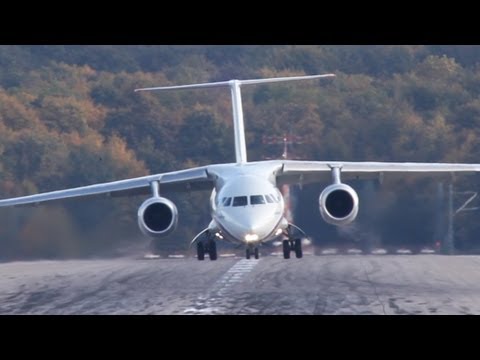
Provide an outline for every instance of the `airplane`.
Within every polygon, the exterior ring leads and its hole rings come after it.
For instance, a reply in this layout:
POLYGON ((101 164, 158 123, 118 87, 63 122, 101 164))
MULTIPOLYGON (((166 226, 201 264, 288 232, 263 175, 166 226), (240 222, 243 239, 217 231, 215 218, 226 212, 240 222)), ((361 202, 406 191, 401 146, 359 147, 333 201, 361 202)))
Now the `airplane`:
POLYGON ((480 164, 440 163, 360 162, 326 161, 274 160, 248 162, 245 138, 241 91, 241 86, 278 82, 332 78, 334 74, 316 75, 227 81, 175 86, 141 88, 134 91, 171 91, 185 89, 203 89, 221 87, 229 87, 231 92, 234 129, 235 163, 214 164, 135 178, 1 200, 0 207, 34 204, 55 200, 98 195, 115 196, 126 196, 142 194, 151 194, 138 209, 137 217, 139 229, 146 235, 155 238, 162 238, 174 231, 178 221, 178 210, 174 203, 161 195, 162 191, 184 191, 211 190, 210 205, 212 221, 192 240, 191 245, 196 244, 197 260, 204 260, 207 253, 210 260, 217 260, 216 240, 223 240, 245 247, 245 258, 259 258, 259 247, 264 243, 281 239, 283 247, 283 258, 289 259, 292 251, 298 259, 303 257, 301 238, 297 235, 306 236, 305 232, 294 224, 288 222, 284 215, 284 200, 278 188, 285 184, 307 184, 329 179, 331 183, 319 194, 319 208, 321 217, 328 223, 339 226, 348 224, 356 219, 359 209, 359 198, 355 190, 341 180, 356 178, 365 175, 382 177, 386 173, 414 173, 430 175, 434 173, 480 172, 480 164))

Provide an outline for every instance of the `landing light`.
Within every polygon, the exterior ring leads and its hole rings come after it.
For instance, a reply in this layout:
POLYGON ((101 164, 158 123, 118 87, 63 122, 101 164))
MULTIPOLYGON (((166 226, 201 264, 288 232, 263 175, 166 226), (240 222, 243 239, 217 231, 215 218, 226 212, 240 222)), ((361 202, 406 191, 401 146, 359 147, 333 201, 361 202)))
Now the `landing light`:
POLYGON ((276 230, 275 235, 276 236, 280 235, 283 231, 283 230, 279 228, 279 229, 276 230))
POLYGON ((245 240, 248 241, 255 241, 259 239, 259 236, 256 234, 249 234, 245 235, 245 240))
POLYGON ((214 233, 216 234, 214 235, 220 239, 223 239, 223 237, 220 233, 216 232, 218 233, 214 233))

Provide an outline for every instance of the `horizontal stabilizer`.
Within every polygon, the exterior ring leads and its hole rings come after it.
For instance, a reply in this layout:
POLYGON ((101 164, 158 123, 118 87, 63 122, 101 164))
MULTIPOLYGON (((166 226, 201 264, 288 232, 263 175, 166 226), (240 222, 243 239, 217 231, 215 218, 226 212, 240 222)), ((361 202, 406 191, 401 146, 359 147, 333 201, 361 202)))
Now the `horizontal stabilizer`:
POLYGON ((335 77, 335 74, 325 74, 321 75, 302 76, 290 77, 285 77, 271 78, 261 79, 239 80, 234 80, 218 82, 206 83, 187 85, 156 87, 145 88, 135 89, 135 92, 142 91, 166 90, 189 89, 209 88, 218 87, 226 87, 230 86, 234 84, 243 85, 248 85, 264 83, 291 81, 313 79, 323 78, 330 77, 335 77))

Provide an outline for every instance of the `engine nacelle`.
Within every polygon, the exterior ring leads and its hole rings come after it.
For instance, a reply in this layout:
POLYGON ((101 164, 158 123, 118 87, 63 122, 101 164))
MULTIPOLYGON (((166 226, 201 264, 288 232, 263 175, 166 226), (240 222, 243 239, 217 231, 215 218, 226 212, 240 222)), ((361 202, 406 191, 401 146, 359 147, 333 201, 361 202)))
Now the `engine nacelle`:
POLYGON ((178 212, 177 208, 173 202, 163 197, 153 197, 148 199, 139 207, 138 214, 138 224, 141 231, 148 236, 157 238, 166 236, 175 230, 178 222, 178 212))
POLYGON ((334 225, 345 225, 354 221, 358 213, 359 205, 359 201, 358 196, 354 189, 348 185, 339 183, 341 184, 334 184, 330 185, 323 190, 319 198, 319 207, 322 218, 328 223, 334 225))

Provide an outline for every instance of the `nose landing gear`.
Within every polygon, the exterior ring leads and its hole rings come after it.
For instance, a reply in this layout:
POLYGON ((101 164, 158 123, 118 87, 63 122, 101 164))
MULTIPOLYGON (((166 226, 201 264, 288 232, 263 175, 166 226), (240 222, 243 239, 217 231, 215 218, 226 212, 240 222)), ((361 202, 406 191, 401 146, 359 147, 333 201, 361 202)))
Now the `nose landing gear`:
POLYGON ((258 247, 254 247, 254 248, 247 247, 246 252, 246 259, 250 259, 251 255, 253 250, 253 255, 255 259, 259 259, 259 251, 258 247))

